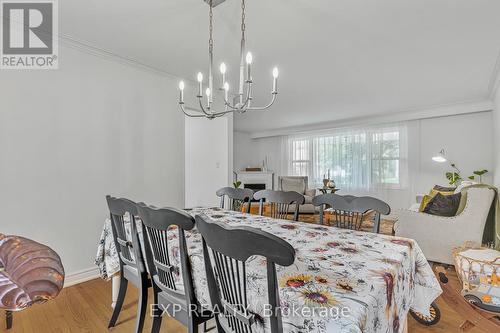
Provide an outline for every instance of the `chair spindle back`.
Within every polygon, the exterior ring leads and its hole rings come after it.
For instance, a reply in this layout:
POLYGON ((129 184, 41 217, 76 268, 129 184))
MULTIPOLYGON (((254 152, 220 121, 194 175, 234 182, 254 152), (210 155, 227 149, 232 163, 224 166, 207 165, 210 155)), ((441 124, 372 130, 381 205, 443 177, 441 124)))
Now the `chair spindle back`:
POLYGON ((268 301, 273 310, 270 317, 272 333, 283 332, 279 311, 274 311, 280 303, 279 298, 276 269, 276 264, 283 266, 290 266, 295 261, 295 251, 292 246, 282 239, 266 232, 251 227, 231 227, 222 223, 211 221, 206 215, 197 215, 196 220, 196 225, 203 238, 203 249, 205 265, 210 296, 213 305, 217 305, 218 309, 224 313, 215 315, 219 332, 249 333, 253 332, 256 316, 248 311, 247 262, 248 258, 255 255, 264 256, 267 260, 268 301))
POLYGON ((145 272, 144 257, 143 259, 140 243, 138 236, 136 224, 137 209, 136 204, 132 201, 127 199, 108 196, 106 197, 110 213, 111 224, 116 248, 120 259, 120 263, 121 267, 127 265, 132 267, 140 273, 145 272))
POLYGON ((325 206, 329 206, 333 210, 332 213, 333 225, 337 227, 355 230, 359 230, 361 227, 366 213, 370 211, 375 211, 374 224, 374 232, 378 233, 380 229, 380 214, 386 215, 390 214, 391 210, 389 205, 383 201, 379 199, 367 196, 362 197, 358 197, 350 195, 343 196, 331 193, 328 193, 317 196, 313 198, 313 205, 320 206, 320 224, 324 224, 324 212, 325 206))
POLYGON ((294 209, 293 218, 294 221, 298 221, 300 205, 304 204, 306 198, 301 194, 294 191, 282 191, 266 190, 262 190, 254 193, 254 199, 259 200, 259 214, 263 216, 263 211, 264 199, 269 205, 270 213, 270 217, 278 219, 288 219, 290 208, 291 205, 295 205, 294 209))
POLYGON ((221 198, 220 208, 225 208, 225 197, 227 196, 229 200, 229 205, 228 209, 241 211, 241 209, 236 209, 245 203, 248 203, 246 210, 247 213, 250 213, 251 205, 251 201, 255 192, 251 189, 245 188, 241 188, 223 187, 216 192, 216 195, 221 198))
POLYGON ((194 218, 183 211, 173 208, 158 208, 142 205, 138 205, 138 213, 143 223, 143 230, 146 254, 146 261, 154 282, 162 291, 177 296, 185 294, 191 303, 195 300, 187 249, 185 234, 185 230, 191 230, 194 226, 194 218), (169 238, 168 232, 174 232, 178 229, 178 237, 181 267, 177 267, 172 263, 169 251, 169 243, 173 241, 176 237, 169 238), (180 291, 175 283, 176 277, 181 271, 184 287, 184 292, 180 291))

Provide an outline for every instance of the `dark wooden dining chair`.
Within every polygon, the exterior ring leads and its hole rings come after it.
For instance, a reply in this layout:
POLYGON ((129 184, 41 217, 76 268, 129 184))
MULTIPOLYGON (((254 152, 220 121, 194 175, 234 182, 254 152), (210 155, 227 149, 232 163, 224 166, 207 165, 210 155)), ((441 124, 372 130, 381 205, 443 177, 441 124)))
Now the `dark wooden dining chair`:
POLYGON ((368 212, 372 211, 376 212, 373 219, 374 225, 373 232, 379 233, 380 229, 380 216, 390 214, 391 210, 390 206, 382 200, 368 196, 358 197, 350 195, 343 196, 331 193, 328 193, 317 196, 313 198, 313 206, 320 206, 320 214, 319 223, 324 225, 324 211, 326 206, 329 206, 332 210, 333 225, 337 227, 358 230, 361 228, 364 218, 368 212))
POLYGON ((203 253, 210 298, 213 306, 217 306, 216 317, 217 328, 219 333, 225 332, 246 333, 251 332, 256 320, 255 314, 249 312, 248 306, 247 261, 249 257, 257 255, 266 258, 267 272, 268 300, 272 312, 269 317, 271 333, 283 332, 281 317, 278 307, 280 304, 276 270, 276 265, 285 266, 291 266, 295 259, 295 250, 290 244, 278 237, 258 229, 247 227, 231 227, 222 223, 212 221, 205 215, 197 215, 196 220, 197 228, 202 235, 203 253))
POLYGON ((228 210, 239 210, 241 209, 236 209, 245 203, 248 203, 246 210, 247 213, 250 213, 251 205, 251 201, 255 192, 251 189, 243 188, 223 187, 216 192, 216 195, 221 198, 220 208, 225 208, 225 198, 227 197, 229 200, 229 205, 228 210))
POLYGON ((290 209, 292 206, 293 212, 293 220, 298 222, 300 205, 303 205, 305 201, 305 197, 301 194, 297 192, 293 191, 282 191, 266 190, 262 190, 254 193, 254 199, 259 201, 259 214, 263 216, 264 210, 264 199, 270 206, 270 217, 280 219, 287 219, 289 215, 290 209))
POLYGON ((110 213, 111 224, 115 245, 119 256, 121 273, 118 297, 109 323, 108 328, 114 327, 121 311, 128 285, 128 282, 132 282, 139 290, 139 297, 135 332, 142 332, 147 306, 148 289, 151 285, 144 261, 136 225, 137 207, 133 201, 126 199, 107 196, 107 201, 110 213), (127 236, 126 224, 129 224, 130 230, 130 236, 127 236), (130 214, 130 219, 129 223, 125 222, 125 215, 130 214))
POLYGON ((160 332, 162 317, 164 311, 187 327, 189 332, 198 332, 198 325, 205 323, 213 317, 212 312, 207 309, 203 309, 197 301, 194 292, 191 269, 186 244, 185 231, 193 229, 195 224, 194 218, 185 212, 172 208, 157 208, 144 205, 138 205, 138 212, 142 222, 146 256, 146 262, 152 275, 154 295, 154 307, 152 333, 160 332), (169 245, 175 240, 167 237, 167 229, 171 232, 178 230, 178 242, 175 246, 179 248, 180 262, 181 267, 173 265, 170 256, 169 245), (175 275, 182 272, 182 289, 175 282, 175 275))

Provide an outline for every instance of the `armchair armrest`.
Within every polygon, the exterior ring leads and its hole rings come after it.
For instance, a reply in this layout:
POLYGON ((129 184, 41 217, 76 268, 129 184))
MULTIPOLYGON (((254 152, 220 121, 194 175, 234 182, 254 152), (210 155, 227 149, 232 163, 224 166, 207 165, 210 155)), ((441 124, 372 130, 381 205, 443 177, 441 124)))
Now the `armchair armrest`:
POLYGON ((394 229, 396 236, 414 239, 422 250, 427 259, 433 261, 449 264, 453 263, 451 252, 452 248, 461 244, 468 236, 464 233, 462 219, 457 219, 457 216, 453 217, 445 217, 407 210, 401 210, 397 212, 398 220, 394 225, 394 229))
POLYGON ((448 217, 438 216, 412 210, 402 209, 397 212, 398 220, 395 224, 394 227, 397 236, 401 236, 411 238, 415 238, 415 234, 419 234, 423 231, 430 233, 449 230, 452 223, 456 222, 458 216, 448 217))

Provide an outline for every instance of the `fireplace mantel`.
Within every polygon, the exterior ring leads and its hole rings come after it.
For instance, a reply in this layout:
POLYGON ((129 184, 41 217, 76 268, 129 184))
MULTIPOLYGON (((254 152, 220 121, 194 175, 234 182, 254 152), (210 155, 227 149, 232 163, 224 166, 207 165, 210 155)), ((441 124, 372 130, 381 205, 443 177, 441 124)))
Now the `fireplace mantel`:
POLYGON ((265 184, 266 189, 274 189, 274 172, 270 171, 238 171, 235 172, 236 176, 236 180, 242 182, 242 188, 246 184, 265 184))

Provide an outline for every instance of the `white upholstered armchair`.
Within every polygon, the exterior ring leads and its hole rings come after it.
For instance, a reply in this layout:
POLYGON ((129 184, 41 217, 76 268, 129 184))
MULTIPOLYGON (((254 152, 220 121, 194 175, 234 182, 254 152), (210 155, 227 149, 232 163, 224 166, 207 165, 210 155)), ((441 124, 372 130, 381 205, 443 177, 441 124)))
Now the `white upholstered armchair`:
POLYGON ((305 199, 305 204, 300 206, 300 213, 314 213, 316 209, 314 205, 312 204, 312 200, 316 193, 316 189, 308 189, 308 176, 280 176, 278 180, 278 189, 284 191, 294 191, 304 195, 305 199))
POLYGON ((397 236, 405 237, 415 239, 427 258, 429 260, 449 264, 453 264, 452 253, 453 248, 461 245, 466 241, 471 241, 481 244, 483 233, 488 215, 491 207, 495 192, 488 188, 470 188, 465 191, 467 194, 465 207, 462 212, 455 216, 451 217, 442 217, 411 210, 401 210, 397 212, 399 218, 394 228, 397 236))

